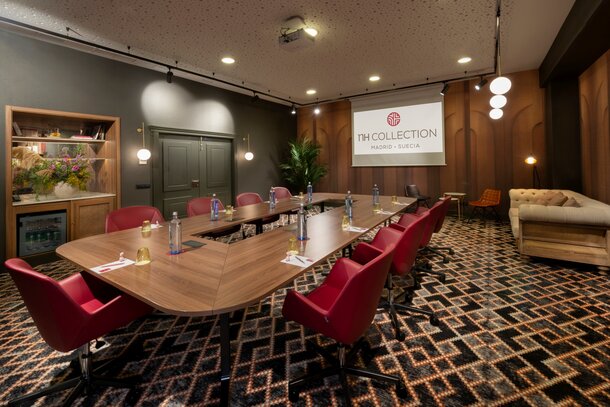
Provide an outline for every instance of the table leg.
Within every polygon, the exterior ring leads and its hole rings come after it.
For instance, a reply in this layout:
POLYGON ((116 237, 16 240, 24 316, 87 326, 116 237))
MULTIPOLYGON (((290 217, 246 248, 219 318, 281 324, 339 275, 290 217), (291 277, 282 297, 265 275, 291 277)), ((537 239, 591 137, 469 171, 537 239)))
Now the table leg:
POLYGON ((224 313, 219 316, 220 326, 220 346, 221 368, 221 373, 220 377, 221 385, 221 395, 220 402, 221 406, 229 406, 230 397, 231 362, 230 336, 229 323, 229 313, 224 313))
POLYGON ((457 207, 458 211, 458 221, 462 220, 461 219, 461 200, 459 197, 457 201, 458 209, 457 207))

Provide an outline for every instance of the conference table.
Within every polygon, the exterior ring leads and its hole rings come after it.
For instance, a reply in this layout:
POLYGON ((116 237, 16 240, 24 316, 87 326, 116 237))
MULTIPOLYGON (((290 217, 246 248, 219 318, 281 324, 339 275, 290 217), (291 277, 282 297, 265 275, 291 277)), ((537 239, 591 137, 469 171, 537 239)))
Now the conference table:
MULTIPOLYGON (((221 405, 228 405, 230 393, 231 359, 229 328, 229 316, 232 311, 243 309, 258 302, 323 261, 329 256, 348 246, 369 230, 387 221, 416 202, 414 198, 400 198, 398 203, 392 203, 390 197, 380 196, 381 212, 373 212, 372 196, 366 195, 353 195, 353 218, 352 225, 363 229, 358 231, 343 230, 341 224, 344 211, 342 207, 322 212, 307 219, 308 240, 299 242, 299 254, 313 261, 307 268, 280 262, 286 258, 289 238, 296 235, 295 225, 276 228, 261 234, 231 243, 225 243, 200 237, 208 233, 235 224, 245 223, 280 213, 289 213, 299 208, 301 203, 311 204, 305 200, 296 198, 279 200, 274 211, 266 203, 237 207, 232 220, 222 216, 219 220, 211 221, 208 214, 182 219, 183 241, 192 240, 205 244, 197 248, 183 246, 183 253, 170 256, 168 242, 168 222, 145 235, 137 228, 88 237, 66 243, 55 249, 58 255, 72 262, 116 288, 133 296, 167 314, 192 317, 218 315, 220 328, 221 381, 221 405), (145 265, 130 265, 102 273, 92 271, 95 267, 118 261, 120 253, 124 253, 125 258, 135 260, 137 250, 142 247, 148 247, 152 261, 145 265)), ((326 204, 336 205, 344 200, 344 194, 328 193, 314 193, 312 203, 322 207, 326 204)))

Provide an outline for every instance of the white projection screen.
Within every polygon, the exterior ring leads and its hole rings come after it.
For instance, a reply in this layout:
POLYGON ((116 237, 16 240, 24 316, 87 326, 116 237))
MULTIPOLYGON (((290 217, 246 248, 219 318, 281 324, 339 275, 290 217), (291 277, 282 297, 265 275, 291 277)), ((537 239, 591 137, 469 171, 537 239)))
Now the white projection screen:
POLYGON ((443 97, 440 93, 441 85, 434 85, 395 93, 365 97, 351 100, 352 110, 352 167, 373 166, 445 166, 445 150, 443 97))

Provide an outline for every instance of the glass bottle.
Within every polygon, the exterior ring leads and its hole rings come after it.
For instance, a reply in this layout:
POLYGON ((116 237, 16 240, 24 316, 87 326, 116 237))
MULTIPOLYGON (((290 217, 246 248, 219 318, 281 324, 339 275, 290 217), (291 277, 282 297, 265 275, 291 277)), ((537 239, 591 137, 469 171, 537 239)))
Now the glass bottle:
POLYGON ((307 240, 307 221, 304 208, 304 204, 302 203, 301 202, 300 207, 298 212, 297 227, 297 239, 302 241, 303 240, 307 240))
POLYGON ((275 209, 276 205, 275 191, 273 187, 270 188, 269 197, 269 202, 270 208, 271 210, 275 209))
POLYGON ((353 217, 353 201, 351 193, 352 192, 348 190, 346 195, 345 198, 345 213, 351 221, 353 217))
POLYGON ((307 195, 308 203, 311 203, 313 199, 313 188, 311 182, 309 182, 307 186, 307 195))
POLYGON ((210 202, 210 219, 213 221, 218 220, 219 216, 219 201, 217 198, 215 193, 214 193, 210 202))
POLYGON ((182 234, 181 223, 178 217, 178 214, 175 210, 172 215, 172 219, 169 226, 169 238, 170 254, 177 254, 181 253, 182 247, 182 234))
POLYGON ((373 207, 373 211, 377 212, 381 210, 380 203, 380 193, 377 184, 374 184, 372 191, 373 207))

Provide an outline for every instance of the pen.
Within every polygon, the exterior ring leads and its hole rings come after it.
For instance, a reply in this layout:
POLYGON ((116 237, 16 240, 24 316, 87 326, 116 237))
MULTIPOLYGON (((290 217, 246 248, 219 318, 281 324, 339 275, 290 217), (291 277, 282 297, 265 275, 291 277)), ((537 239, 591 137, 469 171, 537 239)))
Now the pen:
POLYGON ((303 261, 304 260, 302 260, 297 256, 295 256, 296 259, 302 263, 305 264, 303 261))

